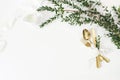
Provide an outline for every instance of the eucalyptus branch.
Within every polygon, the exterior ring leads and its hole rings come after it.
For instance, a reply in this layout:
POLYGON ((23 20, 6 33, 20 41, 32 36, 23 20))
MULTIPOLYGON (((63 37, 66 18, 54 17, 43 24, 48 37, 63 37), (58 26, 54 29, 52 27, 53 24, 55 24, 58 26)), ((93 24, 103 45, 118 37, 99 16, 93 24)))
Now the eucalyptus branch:
POLYGON ((78 12, 78 10, 68 9, 70 10, 66 9, 63 11, 70 12, 78 12))
POLYGON ((65 0, 60 1, 64 4, 66 4, 76 9, 81 10, 81 9, 77 4, 76 6, 73 2, 66 0, 65 0))
POLYGON ((41 24, 40 26, 41 28, 45 26, 45 25, 50 23, 57 19, 59 16, 60 15, 56 15, 50 18, 46 21, 41 24))
POLYGON ((96 39, 96 49, 97 47, 99 51, 100 47, 100 40, 101 38, 98 34, 98 37, 96 39))
POLYGON ((41 6, 43 7, 40 7, 36 10, 39 11, 51 11, 51 12, 55 11, 55 8, 50 7, 46 6, 41 6))
POLYGON ((59 0, 47 0, 51 2, 56 6, 59 6, 59 0))
POLYGON ((56 15, 40 25, 42 27, 47 24, 58 18, 58 16, 63 20, 61 21, 67 22, 72 25, 79 25, 79 26, 83 24, 92 23, 97 24, 101 27, 105 28, 109 32, 108 36, 111 37, 111 38, 113 42, 117 47, 118 48, 120 49, 120 24, 117 24, 120 23, 120 8, 118 9, 115 7, 113 7, 113 11, 115 12, 116 16, 118 16, 118 21, 119 19, 118 23, 116 23, 116 21, 112 15, 111 11, 108 11, 107 7, 103 6, 101 2, 100 1, 84 0, 73 0, 75 1, 67 0, 47 0, 53 3, 52 4, 56 5, 54 7, 54 8, 47 6, 43 6, 37 9, 37 11, 46 11, 55 12, 56 15), (64 5, 66 5, 70 7, 72 9, 66 10, 68 9, 65 9, 64 5), (103 8, 103 11, 101 12, 102 11, 98 11, 97 7, 99 7, 103 8), (68 15, 65 15, 65 12, 69 12, 68 15), (105 13, 103 14, 102 12, 103 12, 105 13))

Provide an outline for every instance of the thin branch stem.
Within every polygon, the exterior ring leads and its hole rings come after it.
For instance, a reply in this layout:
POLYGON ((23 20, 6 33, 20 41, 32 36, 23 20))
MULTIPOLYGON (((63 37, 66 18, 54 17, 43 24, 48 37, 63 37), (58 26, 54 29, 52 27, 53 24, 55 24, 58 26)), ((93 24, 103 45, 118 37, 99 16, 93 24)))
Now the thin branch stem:
POLYGON ((69 10, 65 9, 64 11, 69 12, 78 12, 78 10, 73 9, 69 10))

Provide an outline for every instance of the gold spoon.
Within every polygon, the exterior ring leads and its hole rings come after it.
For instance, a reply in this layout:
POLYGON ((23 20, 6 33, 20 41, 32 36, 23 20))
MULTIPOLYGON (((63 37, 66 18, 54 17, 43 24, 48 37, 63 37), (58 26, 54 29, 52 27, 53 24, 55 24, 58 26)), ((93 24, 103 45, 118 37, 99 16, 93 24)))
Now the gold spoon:
POLYGON ((83 32, 83 37, 85 40, 89 40, 90 38, 90 32, 86 29, 84 29, 83 32))
POLYGON ((91 46, 90 42, 91 44, 90 37, 91 37, 90 32, 86 29, 84 29, 83 32, 83 37, 84 39, 90 41, 85 43, 85 44, 87 47, 91 47, 91 46))

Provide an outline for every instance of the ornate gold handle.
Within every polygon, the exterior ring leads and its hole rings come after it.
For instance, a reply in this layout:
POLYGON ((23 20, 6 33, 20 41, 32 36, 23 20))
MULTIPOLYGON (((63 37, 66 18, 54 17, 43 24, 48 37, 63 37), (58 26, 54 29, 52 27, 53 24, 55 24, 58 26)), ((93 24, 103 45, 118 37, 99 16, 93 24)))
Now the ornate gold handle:
POLYGON ((99 68, 101 67, 101 63, 103 60, 108 63, 110 62, 110 59, 109 59, 105 57, 100 54, 96 57, 96 67, 99 68))

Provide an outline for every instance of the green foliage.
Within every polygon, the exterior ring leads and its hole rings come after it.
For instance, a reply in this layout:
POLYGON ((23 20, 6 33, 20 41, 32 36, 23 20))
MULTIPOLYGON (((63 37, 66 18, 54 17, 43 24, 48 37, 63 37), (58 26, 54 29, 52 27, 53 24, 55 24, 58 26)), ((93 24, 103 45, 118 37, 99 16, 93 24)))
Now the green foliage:
POLYGON ((50 23, 58 18, 59 18, 63 19, 61 21, 67 22, 72 25, 77 25, 81 26, 82 24, 86 24, 90 23, 93 24, 91 23, 97 24, 101 27, 105 28, 109 32, 108 36, 111 37, 111 38, 113 42, 117 47, 118 48, 120 49, 120 26, 119 28, 120 24, 120 8, 117 9, 117 8, 113 6, 112 8, 113 10, 112 12, 115 12, 116 17, 117 15, 118 21, 116 21, 116 20, 113 15, 112 15, 111 11, 108 10, 107 7, 103 6, 101 2, 100 1, 84 0, 72 0, 74 1, 70 0, 47 0, 50 1, 54 6, 54 8, 47 6, 43 6, 37 9, 37 11, 47 11, 54 12, 55 14, 55 16, 54 16, 41 24, 40 26, 43 27, 47 24, 50 23), (64 6, 66 5, 72 9, 73 10, 66 10, 64 6), (99 7, 103 8, 103 12, 99 11, 98 11, 97 7, 99 7))
POLYGON ((98 34, 98 37, 96 39, 96 46, 98 49, 99 51, 100 47, 100 40, 101 38, 98 34))
POLYGON ((39 8, 38 7, 37 11, 51 11, 51 12, 55 11, 55 8, 50 7, 46 6, 43 6, 39 8))
POLYGON ((44 22, 40 25, 41 28, 45 26, 46 24, 50 23, 55 20, 60 16, 58 15, 56 15, 52 17, 51 18, 44 22))

